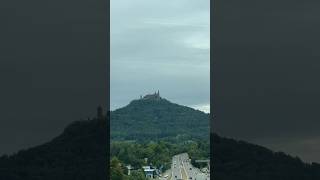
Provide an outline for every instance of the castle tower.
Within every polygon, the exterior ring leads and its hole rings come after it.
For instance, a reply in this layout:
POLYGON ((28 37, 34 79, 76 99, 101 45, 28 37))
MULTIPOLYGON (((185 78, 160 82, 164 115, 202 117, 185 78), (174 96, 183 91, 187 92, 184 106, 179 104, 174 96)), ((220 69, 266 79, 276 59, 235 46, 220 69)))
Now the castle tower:
POLYGON ((97 118, 99 119, 103 119, 103 110, 102 106, 99 106, 97 109, 97 118))

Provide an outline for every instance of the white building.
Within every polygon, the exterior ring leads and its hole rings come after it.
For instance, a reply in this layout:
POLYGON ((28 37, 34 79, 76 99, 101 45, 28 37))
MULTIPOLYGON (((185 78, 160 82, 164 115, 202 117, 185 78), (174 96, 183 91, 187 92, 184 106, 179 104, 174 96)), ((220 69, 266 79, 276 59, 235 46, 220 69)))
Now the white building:
POLYGON ((148 178, 154 178, 154 176, 156 169, 153 169, 149 166, 144 166, 142 167, 144 170, 145 176, 148 178))

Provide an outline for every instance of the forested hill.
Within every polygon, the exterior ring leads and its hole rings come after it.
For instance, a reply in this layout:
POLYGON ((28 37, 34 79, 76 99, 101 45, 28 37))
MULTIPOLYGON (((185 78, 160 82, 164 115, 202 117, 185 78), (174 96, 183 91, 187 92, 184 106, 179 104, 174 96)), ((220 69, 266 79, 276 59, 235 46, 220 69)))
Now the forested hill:
POLYGON ((212 155, 214 167, 214 171, 213 176, 215 180, 291 180, 320 180, 320 164, 315 163, 309 164, 303 162, 297 157, 293 157, 281 152, 275 152, 263 147, 242 141, 238 141, 231 139, 219 137, 218 135, 212 134, 211 148, 213 149, 213 155, 212 155))
MULTIPOLYGON (((0 157, 0 179, 7 180, 70 180, 74 179, 79 180, 105 180, 107 173, 107 151, 108 147, 107 130, 107 124, 105 119, 95 119, 84 121, 78 121, 69 125, 61 135, 49 142, 39 146, 26 150, 21 151, 13 155, 0 157)), ((299 158, 290 156, 280 152, 275 152, 263 147, 245 142, 221 137, 211 134, 211 147, 213 150, 212 160, 214 164, 214 172, 212 176, 216 180, 233 180, 237 179, 246 180, 320 180, 320 164, 315 163, 309 164, 302 162, 299 158)), ((173 109, 178 111, 180 116, 184 117, 188 115, 199 116, 204 116, 202 120, 208 117, 207 115, 189 108, 171 103, 163 98, 160 102, 136 100, 132 102, 126 107, 116 111, 119 117, 121 111, 128 112, 128 110, 141 112, 142 107, 147 117, 158 113, 160 120, 161 114, 168 110, 167 114, 174 114, 169 112, 173 109), (150 109, 150 103, 155 105, 150 109), (169 109, 162 109, 169 106, 169 109)), ((202 126, 198 125, 191 129, 195 130, 202 126)), ((148 128, 145 125, 139 129, 148 128)), ((178 133, 185 133, 179 131, 177 128, 178 133)), ((196 120, 200 121, 200 118, 196 120)))
POLYGON ((142 98, 137 100, 133 100, 129 105, 111 112, 111 138, 114 140, 152 140, 175 137, 179 135, 182 135, 193 138, 204 138, 209 139, 209 114, 184 106, 173 103, 163 98, 157 97, 159 98, 142 98))
POLYGON ((25 150, 20 151, 13 155, 0 157, 0 180, 80 180, 105 180, 107 175, 107 124, 105 118, 96 119, 83 121, 77 121, 68 126, 61 135, 49 142, 39 146, 25 150))

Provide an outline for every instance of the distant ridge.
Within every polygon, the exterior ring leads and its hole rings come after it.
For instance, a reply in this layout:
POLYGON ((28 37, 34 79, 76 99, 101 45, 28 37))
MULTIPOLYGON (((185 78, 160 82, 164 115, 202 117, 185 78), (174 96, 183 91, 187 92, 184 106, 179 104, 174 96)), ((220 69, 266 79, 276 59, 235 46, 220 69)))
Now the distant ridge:
POLYGON ((212 160, 214 166, 213 171, 213 176, 215 180, 291 180, 320 180, 320 164, 316 163, 309 164, 302 161, 297 157, 293 157, 282 152, 274 152, 264 147, 242 141, 221 137, 216 134, 211 134, 211 142, 210 146, 213 151, 212 160))
POLYGON ((34 147, 26 150, 22 150, 15 154, 10 156, 0 156, 0 180, 81 180, 87 180, 91 179, 98 180, 105 180, 107 175, 107 158, 106 153, 108 148, 107 123, 106 117, 102 114, 102 110, 99 106, 97 117, 93 119, 73 122, 73 123, 66 127, 63 133, 51 141, 39 146, 34 147))

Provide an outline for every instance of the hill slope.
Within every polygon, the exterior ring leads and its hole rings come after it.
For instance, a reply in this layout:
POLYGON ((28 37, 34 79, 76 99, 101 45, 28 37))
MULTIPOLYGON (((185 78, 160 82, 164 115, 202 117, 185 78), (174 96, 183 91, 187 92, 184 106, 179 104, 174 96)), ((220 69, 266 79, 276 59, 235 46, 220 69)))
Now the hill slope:
MULTIPOLYGON (((106 165, 108 161, 106 151, 108 153, 107 124, 105 119, 95 119, 86 121, 79 121, 68 126, 62 134, 48 143, 26 150, 21 151, 14 155, 0 157, 0 179, 9 180, 54 180, 58 179, 65 180, 105 180, 107 175, 107 170, 106 165)), ((263 147, 241 141, 221 137, 211 134, 211 146, 213 153, 214 172, 212 176, 217 180, 233 180, 237 179, 246 180, 320 180, 320 164, 315 163, 309 164, 302 162, 299 158, 290 156, 280 152, 275 152, 263 147)), ((208 115, 204 113, 186 107, 171 103, 164 99, 160 101, 147 101, 136 100, 132 102, 127 106, 111 113, 119 120, 117 125, 124 123, 132 123, 123 120, 132 120, 137 123, 131 128, 127 127, 129 134, 128 136, 123 136, 121 129, 115 129, 118 134, 121 138, 130 138, 130 135, 141 132, 152 137, 158 137, 167 135, 188 134, 196 136, 201 136, 207 134, 208 115), (154 132, 147 129, 149 124, 158 124, 150 126, 153 128, 163 128, 169 124, 174 127, 172 129, 168 128, 169 133, 165 134, 161 131, 154 132), (186 123, 187 119, 191 119, 193 117, 197 118, 197 121, 193 120, 190 124, 186 123), (166 123, 155 122, 156 120, 165 122, 166 123), (177 128, 180 126, 186 129, 177 128), (139 117, 146 118, 141 120, 139 117), (146 125, 142 127, 137 125, 146 125)))
POLYGON ((174 137, 178 135, 186 135, 195 138, 205 138, 209 139, 209 115, 200 111, 184 106, 179 105, 162 98, 152 98, 148 99, 144 99, 134 100, 128 105, 115 111, 111 112, 111 120, 110 124, 111 128, 111 138, 114 140, 152 140, 161 138, 174 137))
POLYGON ((320 180, 320 164, 315 163, 309 164, 303 162, 297 157, 293 157, 281 152, 274 152, 264 147, 252 144, 242 141, 238 141, 231 139, 219 137, 218 135, 212 135, 211 147, 213 150, 213 158, 214 170, 213 177, 217 180, 234 180, 238 179, 245 180, 320 180))
POLYGON ((20 151, 16 154, 11 156, 4 156, 0 157, 0 179, 7 180, 77 180, 105 180, 107 173, 107 137, 107 128, 105 119, 96 119, 92 120, 75 122, 68 126, 62 134, 48 143, 26 150, 20 151))

